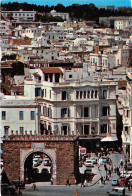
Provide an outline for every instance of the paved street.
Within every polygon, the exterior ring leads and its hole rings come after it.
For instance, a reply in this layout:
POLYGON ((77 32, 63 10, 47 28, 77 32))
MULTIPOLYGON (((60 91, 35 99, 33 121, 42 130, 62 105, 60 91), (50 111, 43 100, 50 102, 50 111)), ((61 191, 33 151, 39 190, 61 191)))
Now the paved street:
MULTIPOLYGON (((118 177, 116 173, 112 173, 111 177, 109 181, 106 181, 105 185, 101 185, 99 184, 101 183, 97 182, 100 178, 101 176, 105 176, 106 173, 104 169, 104 165, 102 164, 101 164, 98 170, 98 165, 94 166, 93 170, 96 174, 92 182, 87 184, 86 187, 81 187, 81 185, 80 184, 76 186, 51 186, 50 183, 36 183, 37 187, 37 190, 33 190, 32 185, 28 185, 25 190, 22 190, 23 196, 45 196, 63 196, 61 195, 68 196, 72 196, 76 195, 76 190, 78 190, 78 195, 81 196, 88 196, 86 195, 93 196, 99 195, 101 196, 106 195, 106 191, 111 189, 115 187, 111 186, 111 182, 112 178, 117 177, 118 177)), ((121 154, 116 153, 109 156, 111 158, 113 165, 117 165, 119 166, 121 158, 123 161, 124 159, 124 158, 122 154, 121 154)), ((127 196, 131 196, 132 194, 132 192, 128 191, 127 187, 126 189, 126 194, 127 196)), ((83 166, 80 170, 80 172, 83 172, 85 170, 85 166, 83 164, 83 166)))

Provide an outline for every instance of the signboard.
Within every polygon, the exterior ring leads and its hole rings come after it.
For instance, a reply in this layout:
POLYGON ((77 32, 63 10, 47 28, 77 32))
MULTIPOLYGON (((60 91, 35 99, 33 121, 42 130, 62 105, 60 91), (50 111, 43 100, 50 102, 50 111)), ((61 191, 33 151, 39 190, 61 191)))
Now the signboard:
POLYGON ((31 146, 31 148, 45 148, 45 147, 44 143, 39 143, 35 142, 37 143, 32 143, 31 146))

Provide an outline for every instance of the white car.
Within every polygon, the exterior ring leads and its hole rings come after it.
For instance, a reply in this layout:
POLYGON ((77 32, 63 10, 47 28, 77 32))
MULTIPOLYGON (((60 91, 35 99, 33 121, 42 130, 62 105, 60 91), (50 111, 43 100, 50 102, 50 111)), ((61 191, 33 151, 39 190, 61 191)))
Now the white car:
POLYGON ((84 163, 85 166, 88 167, 93 167, 94 166, 93 162, 89 159, 90 160, 86 160, 84 163))
POLYGON ((97 162, 97 158, 95 157, 91 157, 90 159, 93 163, 94 164, 98 163, 97 162))

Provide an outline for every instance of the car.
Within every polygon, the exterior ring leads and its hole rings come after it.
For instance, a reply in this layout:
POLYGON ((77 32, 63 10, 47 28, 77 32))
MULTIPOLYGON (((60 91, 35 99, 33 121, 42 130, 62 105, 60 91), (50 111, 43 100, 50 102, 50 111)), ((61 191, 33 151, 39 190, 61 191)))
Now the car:
POLYGON ((101 159, 103 163, 107 163, 107 156, 102 156, 101 159))
POLYGON ((132 170, 132 163, 128 163, 127 166, 127 170, 130 171, 132 170))
POLYGON ((95 157, 91 157, 90 160, 94 163, 92 164, 97 164, 97 158, 95 157))
POLYGON ((94 166, 92 161, 89 159, 87 159, 84 163, 85 166, 88 167, 93 167, 94 166))
POLYGON ((119 184, 119 179, 117 178, 113 178, 112 181, 112 186, 118 186, 119 184))
POLYGON ((119 187, 117 187, 111 190, 108 190, 106 193, 107 196, 112 195, 125 196, 125 188, 119 187))
POLYGON ((125 186, 126 178, 121 178, 119 182, 119 186, 125 186))
POLYGON ((79 161, 79 167, 82 167, 82 161, 79 161))
POLYGON ((85 169, 84 173, 85 177, 87 175, 92 175, 92 169, 91 168, 86 168, 88 169, 85 169))
POLYGON ((47 168, 43 168, 41 171, 41 173, 43 173, 48 174, 49 172, 47 168))
POLYGON ((120 172, 120 178, 122 178, 126 177, 127 173, 128 172, 124 170, 120 172))
POLYGON ((45 160, 44 162, 44 166, 51 166, 51 162, 49 160, 45 160))

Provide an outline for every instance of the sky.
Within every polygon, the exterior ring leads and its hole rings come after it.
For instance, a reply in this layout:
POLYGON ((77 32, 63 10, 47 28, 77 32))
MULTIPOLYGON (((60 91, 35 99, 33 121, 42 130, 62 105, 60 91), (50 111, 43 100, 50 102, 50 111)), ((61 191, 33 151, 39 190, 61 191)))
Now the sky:
POLYGON ((74 4, 88 4, 92 3, 96 5, 96 6, 100 6, 113 5, 116 7, 125 6, 131 6, 132 4, 132 0, 1 0, 2 3, 15 2, 16 2, 16 1, 20 3, 25 2, 29 3, 30 4, 45 5, 43 6, 48 5, 48 6, 55 5, 56 5, 60 3, 61 4, 65 6, 71 5, 74 4))

